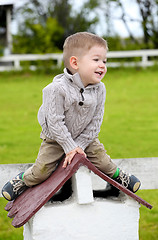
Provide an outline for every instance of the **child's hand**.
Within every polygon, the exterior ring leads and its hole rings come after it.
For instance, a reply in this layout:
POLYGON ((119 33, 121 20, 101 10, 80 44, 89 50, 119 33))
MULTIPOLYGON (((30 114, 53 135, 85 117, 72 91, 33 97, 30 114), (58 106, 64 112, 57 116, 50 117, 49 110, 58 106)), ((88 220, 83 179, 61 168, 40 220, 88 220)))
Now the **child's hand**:
POLYGON ((78 153, 83 154, 86 158, 86 155, 84 151, 79 147, 78 147, 74 149, 73 150, 66 154, 65 160, 63 164, 63 168, 66 168, 68 164, 71 164, 71 162, 75 154, 78 153))

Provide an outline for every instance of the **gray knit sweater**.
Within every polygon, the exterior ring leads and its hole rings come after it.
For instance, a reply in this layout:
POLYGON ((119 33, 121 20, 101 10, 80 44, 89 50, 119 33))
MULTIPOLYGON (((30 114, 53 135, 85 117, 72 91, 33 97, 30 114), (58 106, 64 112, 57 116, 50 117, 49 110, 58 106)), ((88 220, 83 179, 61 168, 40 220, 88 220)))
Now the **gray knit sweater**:
POLYGON ((43 133, 49 138, 54 140, 58 142, 62 147, 66 153, 79 146, 84 150, 91 143, 94 138, 98 136, 103 118, 105 98, 106 92, 104 84, 101 82, 97 84, 84 87, 82 82, 78 73, 72 75, 68 73, 66 69, 64 69, 64 73, 56 76, 50 84, 43 89, 43 102, 39 110, 38 115, 38 120, 42 128, 43 133))

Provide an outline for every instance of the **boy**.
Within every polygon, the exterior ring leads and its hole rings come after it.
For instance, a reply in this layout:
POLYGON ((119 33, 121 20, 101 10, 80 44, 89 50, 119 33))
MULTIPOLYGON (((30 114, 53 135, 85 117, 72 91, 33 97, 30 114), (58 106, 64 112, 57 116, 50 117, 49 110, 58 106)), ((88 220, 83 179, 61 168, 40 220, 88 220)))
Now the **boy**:
POLYGON ((105 75, 107 70, 106 66, 107 42, 103 39, 93 34, 85 32, 81 32, 72 35, 66 39, 63 47, 64 73, 56 76, 51 84, 45 87, 43 91, 43 102, 38 113, 38 120, 42 128, 41 138, 43 141, 41 145, 37 159, 34 165, 24 173, 20 173, 13 179, 5 184, 2 190, 2 195, 9 201, 14 199, 27 188, 40 183, 48 178, 56 168, 59 161, 65 156, 65 160, 63 164, 64 169, 70 164, 75 154, 80 153, 87 157, 96 167, 109 176, 125 186, 135 193, 140 188, 140 182, 135 176, 124 173, 115 165, 107 154, 102 144, 98 140, 98 136, 103 118, 106 89, 104 85, 101 81, 105 75))

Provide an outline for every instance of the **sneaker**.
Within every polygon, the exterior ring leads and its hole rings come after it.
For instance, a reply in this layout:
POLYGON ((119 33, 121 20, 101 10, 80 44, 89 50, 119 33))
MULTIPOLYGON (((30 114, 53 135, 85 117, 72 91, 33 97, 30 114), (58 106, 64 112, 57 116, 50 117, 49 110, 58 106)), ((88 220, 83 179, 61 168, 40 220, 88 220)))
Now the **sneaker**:
POLYGON ((134 193, 137 192, 141 185, 141 183, 139 179, 133 175, 130 175, 126 173, 121 170, 120 169, 119 176, 115 179, 113 179, 128 189, 134 193))
MULTIPOLYGON (((137 179, 134 175, 130 175, 126 173, 121 170, 119 170, 119 175, 118 177, 114 179, 116 181, 134 193, 139 189, 141 184, 138 178, 137 179)), ((120 190, 112 185, 113 184, 107 183, 107 185, 105 189, 103 190, 95 190, 93 191, 94 197, 100 197, 104 198, 111 197, 118 197, 120 193, 120 190)))
POLYGON ((14 178, 10 181, 6 183, 2 189, 2 194, 5 199, 9 201, 15 200, 20 194, 25 191, 27 187, 26 185, 22 179, 22 175, 23 173, 24 172, 20 173, 14 178))

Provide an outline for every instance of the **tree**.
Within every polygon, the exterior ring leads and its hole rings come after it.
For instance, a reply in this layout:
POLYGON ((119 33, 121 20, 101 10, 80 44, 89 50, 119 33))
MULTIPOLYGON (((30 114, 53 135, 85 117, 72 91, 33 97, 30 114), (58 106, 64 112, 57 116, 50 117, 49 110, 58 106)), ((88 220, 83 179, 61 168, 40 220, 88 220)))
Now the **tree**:
POLYGON ((64 32, 63 28, 59 25, 56 19, 51 18, 47 18, 46 22, 44 26, 38 23, 34 24, 30 23, 30 21, 25 21, 25 27, 27 31, 24 30, 14 37, 14 52, 19 53, 44 53, 57 52, 59 51, 58 46, 58 42, 60 42, 64 32))
POLYGON ((25 53, 37 53, 54 52, 60 49, 62 49, 63 43, 66 37, 78 31, 93 31, 93 26, 98 22, 98 18, 94 16, 90 18, 87 18, 89 11, 95 8, 97 0, 90 0, 83 5, 79 12, 73 10, 69 0, 49 0, 45 1, 39 0, 31 0, 17 10, 17 12, 20 16, 24 16, 19 25, 19 30, 18 34, 14 37, 14 52, 25 53))
POLYGON ((158 22, 157 18, 158 14, 158 0, 136 0, 137 3, 139 8, 140 14, 142 19, 141 24, 143 32, 144 38, 144 43, 146 44, 147 48, 152 40, 152 42, 154 47, 157 48, 158 48, 158 22))
MULTIPOLYGON (((147 48, 151 47, 158 48, 158 18, 157 20, 158 12, 158 0, 135 0, 135 4, 136 3, 139 10, 140 15, 139 18, 133 18, 130 13, 130 17, 129 15, 125 9, 123 0, 100 0, 99 4, 101 9, 104 9, 105 13, 106 19, 112 20, 112 18, 116 20, 117 19, 122 21, 128 33, 130 38, 134 43, 139 44, 139 42, 136 37, 133 33, 129 26, 129 23, 133 22, 137 22, 140 24, 143 34, 143 42, 145 47, 147 48), (116 18, 115 14, 111 14, 114 13, 114 10, 120 13, 120 16, 116 18), (106 7, 104 6, 108 6, 108 10, 106 7)), ((126 0, 126 4, 128 0, 126 0)))

